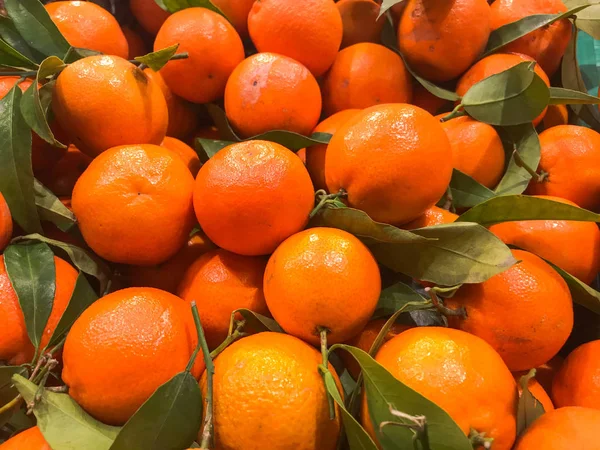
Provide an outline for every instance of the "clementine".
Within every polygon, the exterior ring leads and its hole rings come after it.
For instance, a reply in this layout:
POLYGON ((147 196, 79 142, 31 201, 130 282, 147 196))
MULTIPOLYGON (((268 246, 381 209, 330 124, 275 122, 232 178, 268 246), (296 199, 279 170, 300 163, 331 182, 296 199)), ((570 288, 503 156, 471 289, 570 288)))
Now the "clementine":
POLYGON ((0 253, 8 245, 12 237, 13 227, 12 216, 10 210, 6 201, 4 197, 0 191, 0 253))
POLYGON ((240 36, 244 38, 248 36, 248 16, 255 0, 212 0, 212 3, 221 10, 234 27, 240 36))
POLYGON ((35 426, 19 433, 0 445, 0 450, 52 450, 44 438, 39 428, 35 426))
POLYGON ((172 137, 166 136, 161 145, 162 147, 166 148, 179 156, 189 169, 192 175, 195 177, 200 169, 201 163, 197 153, 188 145, 180 140, 172 137))
POLYGON ((131 12, 139 24, 149 33, 155 36, 165 21, 170 15, 170 13, 164 10, 153 0, 129 0, 129 4, 131 12))
POLYGON ((378 18, 380 7, 374 0, 340 0, 336 5, 341 15, 343 27, 343 33, 341 49, 362 42, 368 42, 379 43, 381 40, 380 36, 385 22, 385 17, 378 18))
MULTIPOLYGON (((534 377, 529 379, 527 386, 528 389, 533 396, 543 407, 545 412, 551 411, 555 409, 554 405, 548 394, 539 382, 536 377, 534 377)), ((523 396, 522 395, 522 388, 520 383, 520 379, 523 372, 513 373, 518 389, 519 397, 523 396)))
POLYGON ((552 396, 557 406, 561 407, 570 406, 579 406, 600 409, 600 340, 595 340, 579 346, 568 355, 553 381, 552 388, 552 396))
POLYGON ((65 155, 59 159, 57 163, 53 165, 42 179, 50 190, 57 196, 65 196, 70 197, 77 180, 86 169, 92 161, 91 157, 79 151, 74 145, 70 145, 65 155))
POLYGON ((146 43, 140 35, 139 33, 138 33, 130 27, 125 26, 121 28, 127 40, 129 49, 129 54, 128 59, 133 59, 136 57, 143 56, 149 53, 146 43))
POLYGON ((549 105, 545 116, 542 122, 545 129, 560 125, 568 125, 568 109, 566 105, 549 105))
POLYGON ((413 94, 411 103, 429 112, 430 114, 435 115, 439 114, 444 111, 450 110, 451 102, 436 96, 431 93, 419 83, 415 81, 414 85, 413 94))
POLYGON ((427 209, 423 215, 402 226, 403 229, 411 230, 431 226, 455 222, 458 217, 459 216, 445 209, 440 208, 436 206, 432 206, 431 208, 427 209))

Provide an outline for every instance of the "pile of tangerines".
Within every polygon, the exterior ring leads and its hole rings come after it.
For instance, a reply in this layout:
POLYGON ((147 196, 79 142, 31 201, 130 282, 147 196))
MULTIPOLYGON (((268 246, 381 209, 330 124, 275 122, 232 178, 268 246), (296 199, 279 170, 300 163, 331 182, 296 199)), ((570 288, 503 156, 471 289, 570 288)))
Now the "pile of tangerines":
POLYGON ((177 0, 79 1, 5 0, 0 29, 0 450, 181 450, 192 448, 227 450, 363 450, 390 449, 599 450, 600 404, 600 293, 594 287, 600 264, 600 146, 598 98, 588 94, 575 60, 579 18, 593 2, 550 0, 177 0))

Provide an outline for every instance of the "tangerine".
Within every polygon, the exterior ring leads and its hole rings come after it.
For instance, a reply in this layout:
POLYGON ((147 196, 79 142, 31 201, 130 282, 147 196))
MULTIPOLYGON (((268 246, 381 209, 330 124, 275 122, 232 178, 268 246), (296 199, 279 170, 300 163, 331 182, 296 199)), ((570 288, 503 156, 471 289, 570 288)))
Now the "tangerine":
POLYGON ((6 441, 0 445, 0 450, 52 450, 44 438, 39 428, 35 426, 19 433, 6 441))
POLYGON ((0 251, 1 253, 9 243, 12 237, 13 229, 13 225, 11 212, 5 199, 0 191, 0 251))
POLYGON ((552 396, 557 407, 573 406, 590 407, 588 408, 600 409, 600 340, 595 340, 579 346, 568 355, 560 369, 554 378, 552 385, 552 396))
POLYGON ((379 18, 380 7, 379 4, 372 0, 340 0, 336 4, 342 18, 343 32, 341 49, 362 42, 368 42, 379 43, 381 40, 381 34, 385 21, 384 17, 379 18))
POLYGON ((188 145, 180 140, 179 139, 167 136, 161 144, 161 146, 171 151, 179 156, 189 169, 193 177, 195 177, 200 169, 201 163, 197 153, 188 145))
POLYGON ((137 21, 146 31, 152 35, 156 35, 165 21, 170 15, 170 13, 164 10, 153 0, 129 0, 129 4, 131 12, 137 21))
POLYGON ((412 221, 403 225, 402 228, 409 230, 443 224, 451 223, 455 222, 458 217, 459 216, 445 209, 440 208, 436 206, 432 206, 431 208, 427 209, 423 215, 412 221))

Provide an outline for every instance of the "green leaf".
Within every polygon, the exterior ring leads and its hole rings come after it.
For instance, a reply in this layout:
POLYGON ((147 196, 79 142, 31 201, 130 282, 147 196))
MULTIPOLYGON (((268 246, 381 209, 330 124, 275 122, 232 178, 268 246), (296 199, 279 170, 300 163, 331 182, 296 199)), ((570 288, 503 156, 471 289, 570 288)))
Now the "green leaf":
POLYGON ((73 47, 71 47, 63 59, 66 64, 70 64, 86 57, 98 55, 103 54, 100 52, 88 49, 73 47))
POLYGON ((462 103, 466 112, 475 119, 492 125, 499 125, 508 126, 529 123, 539 116, 547 106, 549 101, 549 88, 534 71, 535 62, 523 62, 502 72, 483 79, 471 87, 463 97, 462 103))
POLYGON ((548 261, 546 261, 561 275, 569 287, 573 301, 578 304, 599 315, 600 315, 600 293, 572 275, 548 261))
POLYGON ((284 333, 283 329, 279 325, 274 319, 267 317, 252 311, 248 309, 241 308, 234 311, 231 316, 233 321, 238 312, 243 317, 246 322, 246 326, 257 332, 269 331, 274 332, 284 333))
POLYGON ((50 222, 56 225, 61 230, 65 232, 72 228, 76 223, 76 219, 72 211, 65 206, 49 189, 44 186, 36 179, 34 181, 35 203, 38 209, 38 213, 41 220, 50 222))
POLYGON ((18 68, 37 69, 37 64, 36 64, 28 58, 20 53, 3 40, 0 39, 0 65, 8 67, 18 68))
POLYGON ((421 309, 425 309, 431 307, 431 302, 407 285, 401 282, 398 282, 382 290, 380 296, 374 316, 375 317, 388 317, 398 311, 407 311, 421 309))
POLYGON ((153 394, 136 412, 123 427, 109 450, 179 450, 189 447, 196 437, 200 428, 203 408, 201 393, 197 380, 189 372, 185 371, 176 375, 166 383, 160 386, 153 394))
POLYGON ((29 46, 16 28, 13 21, 8 17, 0 15, 0 37, 13 49, 34 63, 34 68, 37 69, 37 63, 40 63, 45 58, 44 55, 29 46))
POLYGON ((535 369, 531 369, 528 374, 522 376, 519 381, 522 391, 517 407, 517 437, 521 436, 533 422, 545 413, 544 408, 540 401, 532 394, 528 387, 529 380, 535 376, 536 371, 535 369))
POLYGON ((218 130, 221 137, 228 141, 239 142, 242 140, 235 132, 232 127, 228 120, 224 109, 215 104, 209 103, 204 105, 207 111, 218 130))
POLYGON ((296 151, 306 147, 318 144, 328 144, 332 136, 330 133, 317 132, 308 137, 297 133, 284 130, 273 130, 244 140, 246 141, 255 140, 261 140, 275 142, 293 151, 296 151))
POLYGON ((454 168, 453 171, 450 186, 452 197, 452 205, 456 208, 469 208, 495 196, 495 193, 472 178, 468 175, 454 168))
MULTIPOLYGON (((586 0, 583 0, 583 3, 587 3, 591 5, 591 7, 577 14, 577 18, 574 22, 577 28, 585 32, 597 40, 600 39, 600 4, 597 2, 590 2, 586 0)), ((571 1, 567 0, 564 2, 567 6, 571 1)))
POLYGON ((176 52, 180 44, 176 44, 169 47, 147 54, 143 56, 140 56, 133 58, 137 61, 147 66, 154 71, 158 71, 168 63, 171 58, 176 52))
POLYGON ((483 57, 488 56, 507 44, 514 41, 531 32, 540 28, 545 27, 559 20, 569 17, 582 10, 590 5, 583 5, 571 9, 565 12, 557 14, 538 14, 530 15, 511 23, 509 23, 493 31, 490 35, 483 57))
POLYGON ((38 349, 49 317, 53 307, 56 285, 54 255, 49 247, 44 243, 11 244, 4 250, 4 262, 8 276, 18 298, 20 307, 23 313, 28 335, 34 346, 38 349))
MULTIPOLYGON (((26 377, 27 372, 28 372, 26 368, 22 366, 0 366, 0 408, 13 400, 19 394, 13 383, 12 377, 15 373, 26 377)), ((2 426, 10 420, 16 409, 12 409, 0 414, 0 426, 2 426)))
POLYGON ((46 56, 53 56, 62 57, 68 52, 70 45, 60 32, 39 0, 5 0, 5 7, 17 30, 31 48, 37 50, 46 56))
POLYGON ((0 166, 2 170, 2 176, 0 176, 0 190, 5 198, 14 220, 27 232, 41 232, 42 230, 35 203, 34 181, 31 163, 31 132, 21 114, 19 106, 22 95, 20 88, 16 85, 4 98, 0 99, 0 150, 0 166))
POLYGON ((507 169, 503 177, 500 181, 495 190, 496 195, 520 194, 525 191, 531 179, 531 175, 522 167, 518 165, 512 153, 516 150, 523 162, 536 171, 539 164, 540 158, 540 145, 539 138, 534 126, 531 124, 524 124, 519 126, 505 127, 498 130, 504 145, 510 155, 510 158, 507 169))
MULTIPOLYGON (((40 399, 33 405, 33 412, 37 420, 37 425, 51 448, 58 450, 108 450, 119 432, 119 428, 103 424, 90 416, 67 394, 55 393, 42 389, 40 393, 40 399)), ((27 403, 32 403, 38 391, 38 386, 19 375, 14 375, 12 380, 27 403)))
POLYGON ((424 415, 426 419, 426 432, 430 448, 436 450, 473 450, 470 441, 460 428, 444 410, 395 378, 388 371, 365 352, 357 348, 342 344, 332 346, 332 350, 339 348, 351 353, 360 365, 363 374, 370 416, 374 423, 379 442, 384 450, 413 448, 413 433, 409 428, 394 426, 385 427, 382 433, 378 429, 378 425, 384 421, 400 422, 399 418, 392 415, 390 411, 390 406, 399 411, 412 416, 424 415))
POLYGON ((550 104, 600 104, 600 98, 584 93, 574 90, 554 87, 550 87, 550 104))
POLYGON ((226 17, 220 9, 216 6, 209 0, 162 0, 162 2, 167 11, 174 13, 180 10, 189 8, 194 7, 202 7, 208 9, 221 15, 226 17))
POLYGON ((69 302, 48 343, 49 348, 59 343, 61 339, 65 336, 78 317, 93 303, 98 299, 98 296, 92 288, 84 274, 81 271, 78 276, 69 302))
POLYGON ((196 138, 195 143, 195 148, 197 152, 202 163, 204 163, 214 156, 217 152, 229 145, 233 144, 236 142, 220 140, 216 140, 201 138, 196 138))

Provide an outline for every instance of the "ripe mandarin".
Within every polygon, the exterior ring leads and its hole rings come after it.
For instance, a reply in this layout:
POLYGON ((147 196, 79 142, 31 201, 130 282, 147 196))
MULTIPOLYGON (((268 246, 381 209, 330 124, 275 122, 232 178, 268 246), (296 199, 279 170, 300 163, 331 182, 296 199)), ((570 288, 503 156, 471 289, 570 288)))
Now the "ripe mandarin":
POLYGON ((568 355, 560 369, 554 378, 552 386, 552 396, 557 407, 573 406, 590 407, 588 408, 600 409, 600 340, 595 340, 579 346, 568 355))
POLYGON ((35 426, 19 433, 0 445, 0 450, 52 450, 44 438, 39 428, 35 426))
POLYGON ((180 140, 179 139, 167 136, 161 144, 161 146, 171 151, 179 156, 186 165, 194 177, 196 176, 202 164, 201 163, 197 153, 188 145, 180 140))
POLYGON ((336 4, 342 18, 343 30, 341 49, 362 42, 370 42, 379 43, 381 40, 381 34, 385 21, 385 17, 378 18, 380 10, 379 4, 372 0, 340 0, 336 4))
POLYGON ((402 228, 409 230, 431 226, 455 222, 458 217, 458 215, 447 210, 436 206, 433 206, 426 210, 425 213, 412 221, 403 225, 402 228))
POLYGON ((164 10, 153 0, 129 0, 130 11, 137 21, 146 31, 152 35, 156 35, 165 21, 170 15, 170 13, 164 10))
POLYGON ((7 203, 1 192, 0 195, 0 253, 8 244, 12 236, 13 229, 13 225, 11 213, 7 203))

